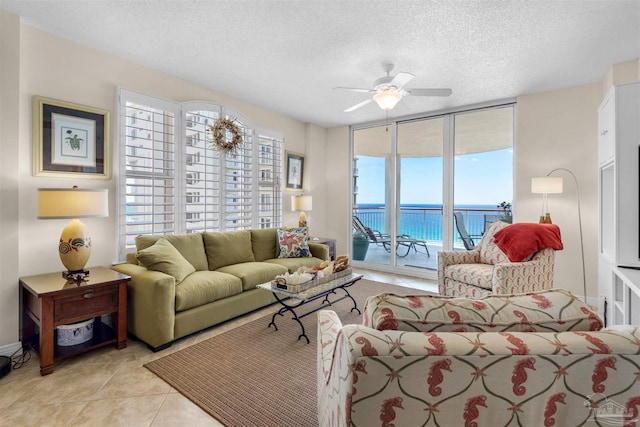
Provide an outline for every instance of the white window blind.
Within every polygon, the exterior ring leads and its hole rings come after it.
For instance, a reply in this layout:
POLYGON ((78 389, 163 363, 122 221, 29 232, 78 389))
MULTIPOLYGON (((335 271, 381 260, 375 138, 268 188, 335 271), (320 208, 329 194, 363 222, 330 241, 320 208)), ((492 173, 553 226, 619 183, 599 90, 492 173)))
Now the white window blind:
POLYGON ((283 138, 279 133, 265 129, 256 130, 248 119, 227 108, 211 103, 175 103, 120 88, 120 106, 119 243, 118 259, 123 260, 126 253, 135 250, 135 236, 141 234, 172 234, 277 227, 282 226, 282 210, 283 138), (208 127, 222 116, 234 120, 243 133, 243 143, 235 153, 222 153, 214 147, 212 135, 208 127))
POLYGON ((220 229, 220 210, 221 206, 220 197, 220 157, 218 151, 211 148, 211 134, 208 130, 208 126, 213 124, 219 117, 219 111, 200 109, 187 109, 185 116, 185 142, 184 146, 185 158, 185 186, 186 190, 185 209, 187 213, 186 224, 186 232, 216 231, 220 229))
POLYGON ((283 143, 282 136, 278 135, 270 135, 265 131, 258 130, 258 135, 257 139, 258 143, 257 169, 257 184, 259 199, 258 223, 261 228, 279 227, 282 223, 282 189, 281 185, 283 169, 282 165, 283 161, 283 143))
POLYGON ((131 100, 125 100, 121 106, 121 148, 121 181, 120 191, 121 209, 121 239, 120 250, 135 248, 135 236, 139 234, 171 234, 175 232, 176 221, 175 138, 175 111, 155 107, 153 102, 138 102, 132 99, 140 96, 130 96, 131 100))

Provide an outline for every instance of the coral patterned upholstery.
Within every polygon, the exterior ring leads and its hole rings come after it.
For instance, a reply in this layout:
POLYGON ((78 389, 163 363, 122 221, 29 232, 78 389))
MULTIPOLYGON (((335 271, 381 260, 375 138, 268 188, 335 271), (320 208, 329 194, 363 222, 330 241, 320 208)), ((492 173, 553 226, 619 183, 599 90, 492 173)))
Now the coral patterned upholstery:
POLYGON ((576 331, 597 331, 603 327, 602 321, 592 309, 569 292, 560 288, 527 294, 509 295, 494 295, 478 299, 445 297, 437 295, 396 295, 388 292, 369 297, 365 303, 363 314, 363 325, 380 330, 396 330, 430 332, 545 332, 576 331))
POLYGON ((490 226, 475 249, 470 251, 438 251, 438 285, 440 295, 478 298, 494 294, 511 294, 531 292, 553 288, 555 252, 552 248, 546 248, 531 255, 530 259, 520 262, 511 262, 495 243, 494 234, 510 224, 498 221, 490 226))
POLYGON ((334 311, 324 310, 318 313, 317 369, 318 373, 318 409, 319 425, 323 427, 338 426, 552 426, 611 425, 612 417, 618 417, 616 425, 635 426, 640 418, 640 327, 618 326, 597 331, 529 332, 410 332, 398 330, 378 330, 362 325, 342 325, 334 311))

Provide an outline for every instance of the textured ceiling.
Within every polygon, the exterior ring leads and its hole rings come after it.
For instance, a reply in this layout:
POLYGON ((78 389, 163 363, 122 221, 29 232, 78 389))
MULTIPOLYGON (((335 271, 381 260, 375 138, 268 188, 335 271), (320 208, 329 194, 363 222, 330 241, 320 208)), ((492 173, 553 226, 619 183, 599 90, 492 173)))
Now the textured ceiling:
POLYGON ((21 16, 25 24, 253 103, 303 121, 328 126, 384 120, 386 114, 373 103, 351 113, 343 113, 344 109, 367 98, 367 94, 334 90, 336 86, 371 87, 376 78, 383 76, 382 63, 389 62, 396 64, 395 72, 404 71, 417 75, 406 88, 452 88, 454 94, 447 98, 407 97, 389 115, 395 117, 513 97, 520 95, 601 81, 611 65, 640 57, 640 0, 533 0, 493 1, 374 0, 358 1, 238 0, 234 1, 204 0, 157 1, 145 0, 0 0, 0 8, 21 16))

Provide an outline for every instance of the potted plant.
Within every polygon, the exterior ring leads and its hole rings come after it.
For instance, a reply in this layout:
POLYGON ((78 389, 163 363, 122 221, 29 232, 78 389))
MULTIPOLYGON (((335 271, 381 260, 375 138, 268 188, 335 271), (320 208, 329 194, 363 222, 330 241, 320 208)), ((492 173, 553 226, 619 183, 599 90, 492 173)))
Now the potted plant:
POLYGON ((503 211, 499 221, 501 221, 509 223, 512 223, 512 214, 511 210, 512 204, 505 201, 504 201, 497 205, 497 208, 499 208, 503 211))
POLYGON ((369 246, 369 239, 367 235, 363 232, 359 230, 355 230, 353 234, 353 260, 364 260, 369 246))

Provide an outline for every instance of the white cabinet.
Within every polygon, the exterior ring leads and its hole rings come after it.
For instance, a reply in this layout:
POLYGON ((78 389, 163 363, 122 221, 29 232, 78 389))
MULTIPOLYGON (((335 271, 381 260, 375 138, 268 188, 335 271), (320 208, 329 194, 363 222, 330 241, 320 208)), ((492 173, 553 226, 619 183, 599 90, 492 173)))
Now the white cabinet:
POLYGON ((612 161, 614 157, 614 149, 615 133, 614 118, 615 108, 614 93, 612 90, 601 105, 598 115, 598 157, 600 165, 612 161))
POLYGON ((598 111, 599 214, 599 294, 602 300, 606 298, 608 305, 606 316, 609 324, 626 324, 639 320, 634 318, 633 312, 639 313, 640 307, 640 82, 613 86, 603 101, 598 111))

